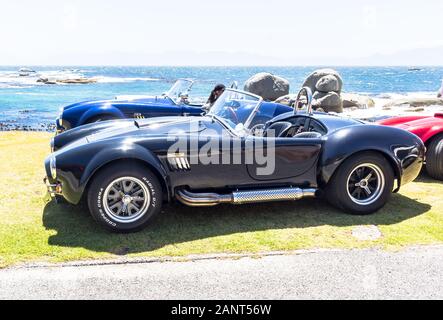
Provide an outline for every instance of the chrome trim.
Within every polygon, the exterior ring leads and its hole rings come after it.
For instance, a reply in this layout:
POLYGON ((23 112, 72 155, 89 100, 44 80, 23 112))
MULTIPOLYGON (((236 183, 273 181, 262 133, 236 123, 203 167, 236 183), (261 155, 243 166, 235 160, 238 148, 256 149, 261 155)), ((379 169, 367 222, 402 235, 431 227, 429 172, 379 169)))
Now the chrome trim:
POLYGON ((191 168, 188 160, 186 155, 183 153, 172 153, 167 155, 168 162, 173 170, 190 170, 191 168))
POLYGON ((313 114, 312 103, 312 90, 308 87, 303 87, 299 92, 297 96, 296 100, 294 104, 294 114, 298 113, 297 112, 297 109, 303 92, 304 92, 307 98, 307 112, 309 116, 312 116, 313 114))
POLYGON ((377 201, 383 193, 385 186, 385 179, 384 174, 381 168, 374 164, 370 163, 365 163, 359 165, 354 168, 348 176, 346 186, 348 195, 353 202, 359 205, 364 206, 370 205, 377 201), (355 181, 351 183, 351 178, 357 170, 363 168, 367 168, 371 170, 370 174, 359 181, 355 181), (367 197, 366 199, 360 199, 356 198, 350 190, 350 187, 358 188, 366 193, 367 197), (374 190, 370 190, 370 182, 372 179, 376 179, 376 186, 374 190))
POLYGON ((47 177, 46 176, 43 180, 45 185, 46 185, 47 191, 52 198, 53 198, 57 195, 61 195, 62 193, 62 184, 59 182, 58 182, 54 184, 49 183, 49 181, 47 177))
POLYGON ((147 186, 140 180, 134 177, 127 176, 116 179, 108 185, 103 194, 103 205, 105 213, 111 220, 121 223, 132 223, 141 219, 147 212, 151 204, 151 196, 147 186))
POLYGON ((186 190, 179 190, 176 195, 178 200, 182 203, 188 206, 196 207, 201 206, 214 206, 223 203, 232 203, 233 200, 232 195, 222 195, 214 193, 200 193, 198 194, 190 192, 186 190))
POLYGON ((318 190, 313 188, 305 189, 288 187, 290 188, 267 189, 261 190, 240 191, 236 191, 229 194, 205 193, 194 193, 187 190, 178 190, 175 197, 182 203, 189 206, 214 206, 222 203, 239 204, 253 203, 277 201, 284 201, 299 200, 306 197, 316 197, 318 190))
POLYGON ((49 165, 50 173, 53 180, 54 178, 54 181, 57 177, 57 171, 56 162, 56 158, 57 157, 53 156, 50 158, 49 165))

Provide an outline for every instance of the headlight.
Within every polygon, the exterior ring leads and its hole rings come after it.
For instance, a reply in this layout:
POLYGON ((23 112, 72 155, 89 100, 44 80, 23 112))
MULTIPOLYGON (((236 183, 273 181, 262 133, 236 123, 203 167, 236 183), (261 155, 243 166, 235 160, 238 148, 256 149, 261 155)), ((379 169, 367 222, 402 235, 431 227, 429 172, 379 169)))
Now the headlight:
POLYGON ((55 144, 54 137, 53 137, 50 142, 50 148, 52 154, 54 152, 54 148, 55 144))
POLYGON ((50 169, 51 177, 55 180, 57 177, 57 173, 56 169, 57 171, 56 164, 56 158, 51 156, 49 165, 50 169))

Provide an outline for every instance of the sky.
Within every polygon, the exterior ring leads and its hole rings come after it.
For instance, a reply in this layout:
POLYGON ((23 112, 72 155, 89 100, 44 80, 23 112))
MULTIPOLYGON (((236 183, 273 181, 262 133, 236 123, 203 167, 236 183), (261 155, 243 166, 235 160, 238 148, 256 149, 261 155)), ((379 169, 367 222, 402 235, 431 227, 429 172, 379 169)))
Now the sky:
POLYGON ((63 0, 0 0, 0 65, 273 65, 443 65, 443 0, 321 0, 309 1, 279 0, 225 0, 221 1, 195 0, 124 0, 63 0))

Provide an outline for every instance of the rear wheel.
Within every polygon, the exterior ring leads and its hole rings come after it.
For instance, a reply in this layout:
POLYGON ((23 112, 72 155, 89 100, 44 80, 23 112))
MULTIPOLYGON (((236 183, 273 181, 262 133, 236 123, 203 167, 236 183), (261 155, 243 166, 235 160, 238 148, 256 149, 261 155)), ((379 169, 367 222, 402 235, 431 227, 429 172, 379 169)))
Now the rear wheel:
POLYGON ((161 186, 155 175, 146 168, 138 164, 129 164, 117 163, 104 169, 94 176, 88 192, 88 206, 91 214, 98 223, 107 229, 114 232, 124 233, 135 232, 140 230, 148 224, 154 215, 160 211, 162 203, 162 191, 161 186))
POLYGON ((427 149, 426 158, 426 170, 429 175, 433 178, 439 180, 443 180, 443 134, 433 139, 429 145, 427 149))
POLYGON ((351 214, 362 215, 370 214, 382 208, 389 199, 392 192, 395 177, 391 165, 383 156, 376 153, 368 152, 351 157, 344 162, 337 170, 326 189, 326 197, 331 204, 351 214))

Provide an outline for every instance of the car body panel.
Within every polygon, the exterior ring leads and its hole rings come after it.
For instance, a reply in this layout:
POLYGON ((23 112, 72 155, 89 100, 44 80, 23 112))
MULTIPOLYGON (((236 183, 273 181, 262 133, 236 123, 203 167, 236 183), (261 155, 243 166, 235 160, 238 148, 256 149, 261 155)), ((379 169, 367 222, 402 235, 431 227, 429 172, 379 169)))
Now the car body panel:
POLYGON ((114 99, 108 100, 92 100, 75 103, 64 107, 59 118, 56 121, 57 132, 62 132, 82 125, 100 120, 134 118, 146 118, 167 116, 198 115, 202 114, 205 110, 201 104, 191 104, 175 97, 171 98, 168 94, 180 83, 184 83, 184 87, 178 88, 186 91, 174 91, 173 93, 178 95, 182 94, 187 94, 191 89, 193 82, 185 79, 179 79, 172 87, 169 92, 159 96, 118 96, 114 99))
POLYGON ((391 126, 403 129, 408 131, 420 137, 422 141, 426 144, 434 137, 440 134, 443 134, 443 114, 438 113, 433 116, 419 116, 396 117, 380 121, 377 123, 384 125, 391 126))
POLYGON ((153 97, 144 99, 128 100, 114 100, 92 101, 75 104, 64 108, 62 119, 70 124, 70 129, 86 124, 96 118, 101 117, 110 116, 116 119, 133 118, 144 118, 179 115, 199 115, 203 112, 202 107, 186 105, 177 105, 170 99, 166 97, 153 97))

